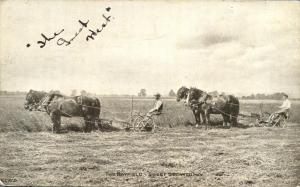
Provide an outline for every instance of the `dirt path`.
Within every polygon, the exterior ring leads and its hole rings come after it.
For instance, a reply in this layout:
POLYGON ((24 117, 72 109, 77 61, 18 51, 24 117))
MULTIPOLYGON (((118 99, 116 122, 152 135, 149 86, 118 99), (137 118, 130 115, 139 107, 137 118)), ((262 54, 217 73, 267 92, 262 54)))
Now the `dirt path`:
POLYGON ((89 134, 77 133, 70 133, 57 135, 46 132, 34 133, 9 132, 0 134, 0 180, 6 184, 17 185, 101 185, 123 185, 127 186, 148 184, 157 185, 209 186, 296 186, 299 174, 300 156, 300 124, 289 124, 288 128, 254 128, 242 129, 238 128, 205 130, 187 127, 168 129, 163 129, 156 133, 132 133, 124 132, 102 133, 98 132, 89 134))

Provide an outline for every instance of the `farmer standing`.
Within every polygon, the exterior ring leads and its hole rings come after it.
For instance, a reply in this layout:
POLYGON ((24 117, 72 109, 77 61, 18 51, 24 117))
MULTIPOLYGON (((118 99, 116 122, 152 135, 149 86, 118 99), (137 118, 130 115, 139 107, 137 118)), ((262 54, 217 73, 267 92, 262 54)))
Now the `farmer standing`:
POLYGON ((161 113, 163 109, 163 102, 161 98, 161 95, 158 93, 154 95, 155 99, 155 103, 154 107, 150 110, 149 111, 147 114, 147 116, 157 115, 161 114, 161 113))

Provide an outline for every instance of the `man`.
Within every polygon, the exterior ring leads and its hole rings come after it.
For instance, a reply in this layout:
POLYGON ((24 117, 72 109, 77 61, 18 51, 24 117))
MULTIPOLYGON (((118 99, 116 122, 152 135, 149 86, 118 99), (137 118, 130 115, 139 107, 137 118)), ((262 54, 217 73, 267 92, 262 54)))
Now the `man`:
POLYGON ((156 103, 155 101, 154 109, 153 107, 150 111, 149 109, 149 113, 148 111, 147 116, 157 115, 161 114, 161 113, 163 109, 163 101, 161 99, 161 95, 158 93, 154 95, 156 103))
POLYGON ((283 94, 283 102, 281 106, 279 106, 280 110, 279 110, 274 113, 280 114, 284 114, 287 119, 288 117, 288 113, 291 107, 291 103, 288 99, 288 95, 287 94, 283 94))

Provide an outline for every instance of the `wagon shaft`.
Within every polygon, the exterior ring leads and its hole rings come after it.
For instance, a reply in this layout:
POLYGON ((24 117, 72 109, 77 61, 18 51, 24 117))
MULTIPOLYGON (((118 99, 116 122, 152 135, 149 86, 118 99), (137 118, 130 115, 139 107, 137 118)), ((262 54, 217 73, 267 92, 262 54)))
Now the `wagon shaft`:
POLYGON ((120 128, 113 125, 113 121, 108 119, 100 119, 97 121, 99 130, 105 132, 118 131, 122 130, 120 128))

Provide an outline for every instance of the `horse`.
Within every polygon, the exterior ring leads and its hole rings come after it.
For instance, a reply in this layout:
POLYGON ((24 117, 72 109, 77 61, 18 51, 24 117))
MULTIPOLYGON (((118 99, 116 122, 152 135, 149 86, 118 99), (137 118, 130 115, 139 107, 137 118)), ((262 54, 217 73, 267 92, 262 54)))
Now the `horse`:
POLYGON ((99 99, 94 97, 82 96, 84 95, 71 97, 65 96, 59 93, 49 93, 44 96, 39 102, 37 110, 42 111, 46 111, 50 117, 53 125, 52 131, 56 133, 60 133, 61 121, 61 117, 83 117, 85 122, 84 132, 91 132, 96 126, 94 125, 98 123, 101 109, 101 105, 99 99))
POLYGON ((184 101, 185 105, 190 107, 191 108, 195 118, 196 124, 196 128, 201 122, 201 117, 203 123, 206 118, 205 115, 205 110, 203 110, 199 107, 198 106, 200 105, 194 105, 196 104, 191 105, 189 99, 189 91, 191 90, 184 86, 183 86, 177 91, 177 95, 176 100, 178 102, 184 99, 184 101))
POLYGON ((38 105, 39 107, 39 103, 47 94, 47 93, 43 91, 37 91, 30 89, 28 93, 26 95, 24 106, 25 109, 30 111, 35 110, 37 110, 38 105))
POLYGON ((201 113, 202 120, 206 127, 210 124, 210 114, 221 114, 223 118, 223 126, 227 126, 227 123, 232 124, 230 125, 237 126, 237 118, 239 114, 239 100, 235 96, 222 94, 223 95, 213 96, 199 89, 195 88, 191 88, 189 89, 185 87, 181 87, 177 93, 177 102, 184 98, 186 100, 186 104, 191 107, 195 116, 196 122, 196 128, 200 122, 200 115, 201 113))

